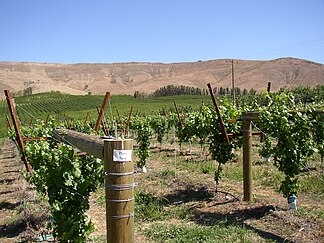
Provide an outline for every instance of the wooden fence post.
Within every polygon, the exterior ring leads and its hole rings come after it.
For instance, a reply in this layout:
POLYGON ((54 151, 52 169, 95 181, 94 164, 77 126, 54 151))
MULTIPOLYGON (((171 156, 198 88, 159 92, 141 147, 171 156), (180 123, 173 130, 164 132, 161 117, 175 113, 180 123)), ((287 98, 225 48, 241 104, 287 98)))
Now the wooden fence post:
POLYGON ((127 123, 126 129, 125 132, 125 137, 126 135, 129 136, 130 124, 132 113, 133 107, 131 107, 128 118, 127 123))
POLYGON ((95 129, 96 134, 98 134, 99 128, 100 125, 103 118, 104 112, 106 108, 107 102, 110 97, 110 93, 108 92, 106 92, 104 100, 102 105, 100 111, 96 124, 94 129, 95 129))
POLYGON ((207 85, 209 90, 209 92, 211 96, 213 103, 214 106, 218 117, 218 122, 221 128, 222 134, 227 145, 230 145, 230 141, 226 131, 224 123, 218 106, 211 86, 209 82, 207 85))
POLYGON ((84 120, 84 127, 86 125, 88 120, 90 116, 89 117, 89 113, 88 111, 84 120))
POLYGON ((48 121, 49 123, 50 115, 48 113, 46 120, 45 121, 45 125, 47 125, 48 121))
MULTIPOLYGON (((102 119, 105 117, 103 116, 101 120, 101 124, 103 129, 104 134, 107 136, 109 133, 106 126, 105 119, 102 119)), ((101 108, 97 107, 97 110, 99 117, 100 115, 101 111, 100 113, 100 109, 101 108)), ((95 132, 97 133, 95 134, 97 134, 99 130, 95 132)))
POLYGON ((7 101, 8 106, 13 123, 14 128, 16 133, 16 141, 18 145, 21 152, 21 158, 26 168, 27 172, 31 173, 31 169, 29 164, 25 155, 24 143, 20 130, 18 120, 14 106, 11 94, 9 90, 4 90, 7 101))
POLYGON ((243 200, 246 201, 251 201, 252 199, 252 137, 251 120, 243 116, 243 182, 244 196, 243 200))
POLYGON ((120 140, 110 139, 104 139, 104 156, 105 174, 106 196, 106 211, 107 233, 107 243, 130 243, 134 242, 134 181, 133 177, 134 171, 134 167, 132 161, 133 140, 131 139, 120 140))

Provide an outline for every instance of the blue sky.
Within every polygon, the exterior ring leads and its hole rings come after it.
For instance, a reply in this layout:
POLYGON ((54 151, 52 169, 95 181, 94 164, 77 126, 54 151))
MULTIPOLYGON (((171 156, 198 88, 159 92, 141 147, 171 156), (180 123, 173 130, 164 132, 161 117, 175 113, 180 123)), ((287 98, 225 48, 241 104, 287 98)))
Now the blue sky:
POLYGON ((102 63, 125 62, 162 62, 166 63, 215 59, 224 58, 265 60, 283 57, 296 57, 324 63, 324 0, 221 0, 63 0, 0 0, 0 61, 21 61, 67 63, 102 63))

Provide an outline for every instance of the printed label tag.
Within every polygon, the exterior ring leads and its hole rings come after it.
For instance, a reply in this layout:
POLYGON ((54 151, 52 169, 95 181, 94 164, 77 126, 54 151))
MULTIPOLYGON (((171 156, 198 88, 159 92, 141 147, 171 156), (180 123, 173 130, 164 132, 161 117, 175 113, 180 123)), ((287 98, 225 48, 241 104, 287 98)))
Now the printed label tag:
POLYGON ((123 162, 132 161, 132 150, 113 150, 113 161, 116 162, 123 162))

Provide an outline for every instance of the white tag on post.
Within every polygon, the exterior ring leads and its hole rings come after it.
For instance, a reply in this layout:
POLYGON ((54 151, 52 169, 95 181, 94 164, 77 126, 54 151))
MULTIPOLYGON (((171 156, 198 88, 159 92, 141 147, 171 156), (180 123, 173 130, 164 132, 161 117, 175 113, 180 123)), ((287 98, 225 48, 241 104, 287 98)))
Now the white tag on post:
POLYGON ((113 150, 113 161, 116 162, 125 162, 132 161, 132 150, 113 150))

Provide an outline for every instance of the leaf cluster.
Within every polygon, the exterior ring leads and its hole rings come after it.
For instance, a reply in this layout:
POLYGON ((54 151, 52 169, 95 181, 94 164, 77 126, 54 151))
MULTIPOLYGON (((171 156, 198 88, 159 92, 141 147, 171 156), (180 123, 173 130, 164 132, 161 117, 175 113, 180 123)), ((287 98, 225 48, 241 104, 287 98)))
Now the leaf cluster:
MULTIPOLYGON (((27 179, 34 184, 38 192, 48 200, 54 223, 54 236, 62 242, 69 242, 73 239, 74 242, 86 242, 88 235, 94 230, 93 225, 85 214, 89 207, 89 199, 90 193, 96 190, 99 185, 103 183, 103 166, 100 160, 94 158, 89 156, 83 157, 78 156, 73 147, 50 139, 46 141, 31 141, 26 143, 25 148, 26 155, 33 171, 32 174, 27 175, 27 179)), ((28 133, 26 128, 23 132, 30 137, 37 135, 51 136, 52 125, 50 123, 42 129, 37 125, 32 129, 28 133)))

